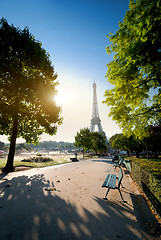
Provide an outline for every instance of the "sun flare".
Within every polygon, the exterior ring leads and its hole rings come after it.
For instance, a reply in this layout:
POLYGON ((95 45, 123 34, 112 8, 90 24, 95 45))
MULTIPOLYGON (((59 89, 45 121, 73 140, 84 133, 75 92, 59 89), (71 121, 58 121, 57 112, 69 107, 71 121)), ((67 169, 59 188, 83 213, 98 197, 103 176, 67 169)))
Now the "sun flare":
POLYGON ((55 101, 57 105, 63 105, 69 102, 70 100, 70 96, 65 94, 56 94, 58 95, 54 96, 54 101, 55 101))

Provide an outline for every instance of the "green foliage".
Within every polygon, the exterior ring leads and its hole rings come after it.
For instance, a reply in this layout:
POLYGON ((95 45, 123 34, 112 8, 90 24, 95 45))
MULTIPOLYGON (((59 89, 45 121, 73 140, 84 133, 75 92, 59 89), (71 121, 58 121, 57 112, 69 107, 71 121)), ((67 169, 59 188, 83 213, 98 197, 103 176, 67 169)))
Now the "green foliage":
POLYGON ((141 140, 136 137, 135 136, 135 135, 128 136, 121 134, 123 133, 113 135, 110 139, 109 141, 112 148, 118 150, 124 150, 130 152, 136 151, 137 157, 139 157, 139 153, 146 150, 146 151, 148 155, 150 154, 156 157, 158 157, 161 150, 161 127, 160 125, 158 126, 150 126, 148 127, 149 131, 149 135, 141 140))
POLYGON ((124 135, 121 132, 120 134, 116 134, 111 137, 109 141, 112 148, 115 149, 120 150, 124 150, 129 152, 133 152, 134 150, 139 156, 139 152, 143 150, 145 147, 144 143, 138 139, 134 136, 132 135, 128 137, 124 135))
POLYGON ((110 114, 123 130, 123 131, 130 135, 133 133, 140 138, 147 136, 149 132, 145 131, 147 126, 161 119, 161 69, 160 65, 161 59, 161 6, 160 0, 130 0, 129 8, 123 20, 119 25, 119 30, 114 34, 107 36, 111 43, 107 48, 107 53, 109 54, 114 53, 113 61, 107 64, 108 70, 106 76, 111 84, 115 86, 112 89, 105 92, 106 101, 104 101, 109 107, 111 105, 110 114))
POLYGON ((41 157, 43 155, 41 153, 37 153, 36 156, 41 157))
POLYGON ((78 148, 82 147, 84 153, 84 150, 89 149, 94 150, 96 153, 96 155, 98 151, 101 152, 105 152, 107 149, 106 137, 105 137, 101 134, 97 132, 89 132, 91 131, 87 128, 84 128, 79 131, 81 132, 77 132, 77 135, 75 137, 75 146, 78 148))
POLYGON ((20 160, 23 162, 34 162, 38 163, 47 162, 53 161, 53 159, 48 157, 36 156, 38 157, 32 157, 28 159, 26 159, 20 160))
POLYGON ((149 126, 149 135, 143 139, 144 142, 147 147, 148 151, 156 154, 154 155, 157 157, 158 157, 161 150, 161 125, 157 125, 159 126, 149 126))
POLYGON ((28 145, 32 148, 35 149, 41 148, 42 150, 43 148, 46 149, 51 150, 49 149, 59 150, 61 145, 62 150, 63 149, 70 149, 74 148, 74 147, 73 143, 61 141, 58 142, 54 141, 45 141, 41 142, 40 140, 39 144, 36 145, 32 144, 28 145))
POLYGON ((161 180, 161 159, 149 159, 149 160, 141 158, 137 159, 139 158, 129 158, 133 161, 132 162, 136 164, 146 171, 150 172, 151 174, 159 180, 161 180))
POLYGON ((160 215, 161 217, 161 190, 160 186, 161 182, 161 160, 155 159, 148 160, 144 159, 136 159, 132 158, 132 175, 135 180, 139 186, 145 193, 146 195, 149 199, 151 203, 160 215))
POLYGON ((91 133, 92 137, 92 140, 91 149, 95 151, 97 155, 98 152, 106 152, 107 148, 106 137, 105 137, 101 134, 97 132, 93 132, 91 133))
POLYGON ((114 149, 119 150, 128 150, 126 149, 127 147, 127 136, 126 138, 123 134, 119 133, 121 134, 116 134, 111 137, 109 141, 110 142, 110 146, 114 149))
POLYGON ((84 150, 92 148, 91 147, 91 142, 92 140, 90 130, 88 128, 84 128, 79 130, 81 131, 76 133, 78 134, 75 136, 75 141, 74 145, 78 148, 81 148, 82 146, 83 150, 83 159, 84 157, 84 150))
POLYGON ((16 144, 16 150, 22 150, 23 149, 30 150, 30 149, 29 145, 22 143, 18 143, 20 144, 16 144))

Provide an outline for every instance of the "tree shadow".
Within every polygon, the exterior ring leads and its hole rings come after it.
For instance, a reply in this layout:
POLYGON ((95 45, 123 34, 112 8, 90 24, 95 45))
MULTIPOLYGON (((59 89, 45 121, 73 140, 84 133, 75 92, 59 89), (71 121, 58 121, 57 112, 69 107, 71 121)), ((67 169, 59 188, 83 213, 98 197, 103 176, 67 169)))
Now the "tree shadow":
POLYGON ((156 197, 150 189, 147 184, 146 185, 143 181, 141 182, 143 190, 146 195, 152 204, 155 208, 159 215, 161 216, 161 203, 156 197))
POLYGON ((133 215, 133 212, 127 204, 108 201, 108 202, 95 196, 93 200, 99 205, 100 211, 91 208, 89 209, 82 205, 81 213, 77 206, 70 201, 59 196, 59 192, 56 188, 54 182, 47 180, 43 174, 38 174, 30 177, 24 175, 22 176, 12 178, 12 180, 6 180, 1 183, 0 188, 0 237, 1 240, 44 240, 49 239, 53 240, 80 239, 84 240, 88 239, 97 240, 103 240, 107 239, 114 240, 121 238, 125 240, 130 239, 137 240, 142 239, 136 233, 138 225, 134 218, 130 217, 128 218, 126 214, 133 215))
POLYGON ((148 234, 146 235, 150 235, 153 236, 153 235, 157 237, 161 236, 161 227, 152 214, 147 203, 145 202, 144 198, 140 195, 135 195, 130 193, 130 194, 134 208, 134 213, 136 217, 137 221, 139 224, 142 230, 148 234))
POLYGON ((112 159, 102 159, 102 157, 99 161, 99 159, 94 159, 93 161, 93 159, 90 161, 95 162, 103 162, 104 163, 113 164, 115 162, 112 162, 112 159))
POLYGON ((1 173, 0 174, 0 180, 1 180, 7 175, 9 174, 7 172, 3 172, 1 173))

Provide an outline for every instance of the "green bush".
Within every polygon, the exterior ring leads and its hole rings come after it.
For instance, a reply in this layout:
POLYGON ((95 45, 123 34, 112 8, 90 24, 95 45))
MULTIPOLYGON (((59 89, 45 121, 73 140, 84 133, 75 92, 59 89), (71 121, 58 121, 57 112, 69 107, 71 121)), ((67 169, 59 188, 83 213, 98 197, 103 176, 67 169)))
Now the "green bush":
POLYGON ((141 169, 145 170, 146 171, 151 173, 156 179, 161 180, 161 159, 149 159, 149 160, 141 158, 142 159, 134 158, 129 158, 132 160, 132 164, 136 164, 141 167, 141 169))
POLYGON ((42 154, 41 153, 37 153, 36 156, 42 156, 42 154))
POLYGON ((134 179, 137 183, 139 187, 143 190, 150 201, 151 203, 157 211, 160 216, 161 216, 161 160, 151 159, 150 160, 144 159, 131 159, 132 161, 132 169, 131 173, 134 179))
POLYGON ((20 161, 25 162, 34 162, 38 163, 47 162, 53 161, 53 159, 46 157, 32 157, 28 159, 24 159, 20 161))

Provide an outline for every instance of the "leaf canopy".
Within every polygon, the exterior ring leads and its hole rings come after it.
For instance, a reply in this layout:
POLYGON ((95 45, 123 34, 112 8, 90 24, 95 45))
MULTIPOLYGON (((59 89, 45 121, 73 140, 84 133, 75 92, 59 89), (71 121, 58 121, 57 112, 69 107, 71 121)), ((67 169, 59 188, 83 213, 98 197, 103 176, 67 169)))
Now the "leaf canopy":
POLYGON ((78 148, 82 147, 84 149, 89 149, 91 148, 91 144, 92 138, 90 130, 87 128, 82 128, 84 129, 80 129, 80 130, 75 137, 75 146, 78 148))

